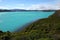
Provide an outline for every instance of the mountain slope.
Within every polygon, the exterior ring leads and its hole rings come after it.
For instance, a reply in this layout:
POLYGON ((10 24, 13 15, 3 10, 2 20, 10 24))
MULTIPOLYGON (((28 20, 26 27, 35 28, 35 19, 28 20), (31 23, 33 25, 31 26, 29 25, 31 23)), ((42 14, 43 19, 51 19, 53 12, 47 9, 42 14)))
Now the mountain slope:
MULTIPOLYGON (((43 19, 41 19, 33 23, 23 30, 22 32, 26 32, 30 34, 30 35, 34 36, 33 39, 36 39, 36 40, 40 38, 50 38, 51 40, 51 38, 55 40, 60 40, 60 10, 57 11, 52 15, 47 18, 43 19), (32 35, 32 34, 33 34, 34 35, 32 35), (37 38, 37 37, 38 37, 39 38, 37 38)), ((32 40, 32 39, 31 38, 31 40, 32 40)))

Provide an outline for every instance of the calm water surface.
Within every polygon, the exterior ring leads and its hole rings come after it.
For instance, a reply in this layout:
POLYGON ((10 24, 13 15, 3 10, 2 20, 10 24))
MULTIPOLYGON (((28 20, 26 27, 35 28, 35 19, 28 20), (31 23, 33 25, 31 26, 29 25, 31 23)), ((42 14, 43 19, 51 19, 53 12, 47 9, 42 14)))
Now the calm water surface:
POLYGON ((3 32, 7 31, 11 31, 12 32, 19 29, 20 28, 24 25, 31 22, 35 21, 42 18, 46 18, 54 13, 55 12, 0 12, 0 30, 5 31, 3 32))

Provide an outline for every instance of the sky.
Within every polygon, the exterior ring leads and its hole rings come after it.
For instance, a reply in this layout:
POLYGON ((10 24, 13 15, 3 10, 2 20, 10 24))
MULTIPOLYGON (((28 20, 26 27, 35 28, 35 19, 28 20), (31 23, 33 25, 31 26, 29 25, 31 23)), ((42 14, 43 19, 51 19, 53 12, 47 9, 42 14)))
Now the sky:
POLYGON ((55 10, 56 9, 60 9, 60 0, 0 0, 0 9, 20 9, 33 10, 41 10, 46 9, 46 10, 50 9, 54 9, 55 10))

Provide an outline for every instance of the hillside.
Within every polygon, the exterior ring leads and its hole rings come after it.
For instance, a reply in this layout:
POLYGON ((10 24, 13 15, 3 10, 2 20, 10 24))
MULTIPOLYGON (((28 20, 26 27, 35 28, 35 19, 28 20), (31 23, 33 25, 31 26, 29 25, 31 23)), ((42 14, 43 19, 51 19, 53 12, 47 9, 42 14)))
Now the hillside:
POLYGON ((57 11, 52 15, 47 18, 38 20, 35 22, 31 24, 27 27, 21 31, 19 32, 10 33, 8 30, 8 32, 4 32, 0 31, 0 39, 3 40, 60 40, 60 10, 57 11))
POLYGON ((60 10, 57 11, 52 15, 47 18, 43 19, 41 19, 28 26, 28 27, 23 30, 23 32, 29 32, 30 34, 31 36, 32 34, 33 39, 37 39, 35 40, 42 38, 49 38, 55 40, 60 40, 59 37, 60 39, 60 10), (34 37, 33 38, 33 36, 34 36, 34 37))

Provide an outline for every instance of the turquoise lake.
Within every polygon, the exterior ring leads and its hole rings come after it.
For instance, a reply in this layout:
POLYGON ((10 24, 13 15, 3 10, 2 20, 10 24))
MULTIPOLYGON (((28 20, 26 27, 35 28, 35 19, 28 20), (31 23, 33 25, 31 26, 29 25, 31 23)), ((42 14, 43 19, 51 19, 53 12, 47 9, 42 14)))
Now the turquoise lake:
POLYGON ((4 31, 4 32, 8 31, 12 32, 17 30, 23 26, 28 23, 33 22, 37 20, 42 18, 46 18, 54 13, 55 12, 0 12, 0 30, 4 31))

